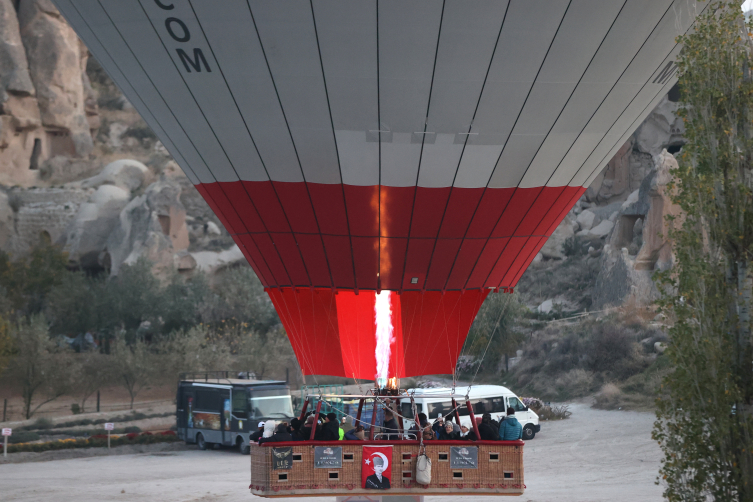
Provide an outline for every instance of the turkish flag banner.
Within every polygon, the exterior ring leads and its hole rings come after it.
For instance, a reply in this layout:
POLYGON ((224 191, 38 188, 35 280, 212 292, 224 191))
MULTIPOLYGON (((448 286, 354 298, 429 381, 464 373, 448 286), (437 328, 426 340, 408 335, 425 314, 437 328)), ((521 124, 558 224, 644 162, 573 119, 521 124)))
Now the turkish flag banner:
POLYGON ((362 483, 362 487, 366 489, 375 489, 382 490, 391 488, 391 484, 392 446, 363 446, 362 483))

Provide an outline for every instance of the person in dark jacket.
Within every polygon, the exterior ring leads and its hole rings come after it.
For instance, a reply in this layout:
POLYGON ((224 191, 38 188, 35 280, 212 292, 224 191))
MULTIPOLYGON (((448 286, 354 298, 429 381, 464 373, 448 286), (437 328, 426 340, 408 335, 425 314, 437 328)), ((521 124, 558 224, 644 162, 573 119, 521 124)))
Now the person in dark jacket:
POLYGON ((516 411, 510 407, 507 410, 507 416, 500 425, 499 434, 501 440, 508 441, 518 440, 522 439, 522 426, 518 421, 514 415, 516 411))
POLYGON ((444 417, 440 414, 432 425, 432 429, 436 437, 439 438, 439 436, 444 429, 445 425, 444 424, 444 417))
POLYGON ((318 428, 314 422, 314 415, 309 415, 306 420, 305 426, 301 427, 301 431, 300 435, 301 435, 303 441, 310 440, 311 436, 311 432, 312 428, 316 428, 318 433, 318 428))
MULTIPOLYGON (((293 441, 302 441, 308 439, 307 437, 304 437, 302 430, 302 424, 299 418, 293 418, 291 421, 290 431, 293 441)), ((310 429, 309 432, 310 434, 310 429)))
POLYGON ((381 436, 381 439, 385 439, 393 441, 400 439, 399 433, 400 433, 399 427, 393 413, 389 410, 385 410, 384 416, 383 431, 388 436, 381 436))
POLYGON ((262 421, 258 423, 258 430, 249 436, 249 443, 258 442, 258 440, 262 437, 264 430, 264 426, 265 422, 262 421))
POLYGON ((282 423, 277 426, 277 428, 275 432, 271 438, 262 438, 258 441, 260 445, 265 443, 272 442, 278 442, 293 441, 292 435, 288 432, 287 428, 288 428, 287 424, 282 423))
POLYGON ((496 429, 492 423, 491 415, 488 413, 484 413, 481 422, 478 426, 478 430, 482 440, 498 440, 500 439, 498 431, 499 427, 497 425, 496 429))
POLYGON ((325 422, 317 432, 315 438, 317 441, 339 441, 339 430, 340 428, 335 413, 328 413, 325 418, 325 422))
POLYGON ((448 421, 445 425, 444 429, 440 432, 439 439, 442 440, 459 440, 460 436, 458 432, 454 432, 453 424, 448 421))

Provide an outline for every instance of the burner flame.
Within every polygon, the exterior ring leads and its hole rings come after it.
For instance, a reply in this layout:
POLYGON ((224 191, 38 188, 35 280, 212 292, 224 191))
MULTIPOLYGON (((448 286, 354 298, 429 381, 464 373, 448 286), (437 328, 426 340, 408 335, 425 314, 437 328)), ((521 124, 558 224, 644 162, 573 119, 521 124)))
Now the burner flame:
POLYGON ((376 359, 376 375, 377 386, 381 389, 385 387, 388 383, 389 375, 389 365, 391 353, 391 344, 395 342, 393 331, 391 304, 391 291, 382 291, 376 294, 375 303, 376 345, 375 355, 376 359))

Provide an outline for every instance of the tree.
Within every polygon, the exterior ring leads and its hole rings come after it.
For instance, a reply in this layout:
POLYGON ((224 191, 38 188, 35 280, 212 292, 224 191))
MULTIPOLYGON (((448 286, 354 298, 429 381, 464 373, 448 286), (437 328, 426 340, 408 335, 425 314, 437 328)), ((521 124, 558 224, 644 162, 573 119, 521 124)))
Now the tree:
POLYGON ((14 309, 23 315, 40 313, 44 308, 47 295, 52 288, 60 283, 67 272, 67 255, 59 247, 42 240, 28 255, 13 261, 5 252, 0 252, 0 285, 5 289, 7 297, 14 309))
POLYGON ((239 348, 239 354, 237 360, 237 365, 239 370, 254 372, 258 379, 269 378, 274 371, 281 379, 285 368, 297 367, 296 358, 289 340, 282 326, 278 325, 276 329, 269 331, 265 337, 255 333, 249 333, 243 338, 239 348))
POLYGON ((87 277, 83 272, 70 272, 63 277, 59 285, 54 286, 49 292, 46 313, 51 322, 53 333, 75 337, 88 331, 97 329, 100 323, 101 303, 104 286, 104 279, 87 277))
POLYGON ((168 381, 175 381, 181 372, 222 370, 229 367, 231 358, 229 346, 221 340, 215 339, 204 325, 197 325, 185 331, 177 331, 161 337, 155 344, 155 352, 159 358, 162 371, 161 376, 168 381))
POLYGON ((484 360, 498 362, 504 357, 505 361, 505 371, 509 371, 508 363, 510 354, 514 354, 523 339, 523 333, 515 329, 516 322, 522 314, 524 308, 516 294, 510 294, 490 293, 480 308, 470 330, 461 353, 475 357, 476 364, 481 365, 484 360))
POLYGON ((112 380, 111 356, 101 354, 96 350, 92 350, 81 353, 76 359, 76 363, 70 368, 74 370, 72 381, 72 387, 73 391, 80 401, 80 412, 84 413, 87 400, 102 387, 108 384, 112 380))
POLYGON ((44 405, 69 392, 71 388, 71 362, 68 351, 57 346, 54 341, 50 339, 47 321, 41 316, 32 316, 30 321, 22 320, 12 332, 13 344, 15 350, 8 370, 12 378, 16 380, 21 388, 24 405, 24 415, 27 420, 44 405), (42 395, 42 401, 35 403, 35 399, 42 395))
POLYGON ((150 351, 148 345, 141 339, 134 340, 131 344, 127 344, 122 336, 115 339, 111 346, 111 366, 115 380, 119 382, 127 391, 130 397, 130 408, 133 409, 133 403, 139 393, 156 375, 160 366, 154 355, 150 351))
POLYGON ((684 210, 684 219, 671 221, 676 261, 671 270, 658 274, 663 293, 658 305, 673 323, 669 330, 670 344, 666 353, 674 369, 665 379, 657 405, 657 420, 653 434, 664 454, 660 475, 666 484, 665 497, 672 501, 753 501, 753 420, 750 415, 753 399, 750 307, 753 279, 750 268, 753 238, 753 83, 751 73, 750 39, 737 1, 716 2, 697 19, 694 32, 678 39, 684 45, 678 63, 683 117, 685 121, 687 141, 675 175, 673 201, 684 210))

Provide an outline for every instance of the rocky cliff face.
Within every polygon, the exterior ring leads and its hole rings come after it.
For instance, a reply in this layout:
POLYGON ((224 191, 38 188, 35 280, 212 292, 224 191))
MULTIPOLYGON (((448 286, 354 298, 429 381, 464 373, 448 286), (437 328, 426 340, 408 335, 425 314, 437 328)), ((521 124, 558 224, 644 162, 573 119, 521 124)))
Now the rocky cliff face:
POLYGON ((33 186, 41 183, 44 171, 40 169, 46 160, 59 156, 74 158, 87 158, 93 149, 93 136, 99 126, 98 108, 86 71, 88 52, 76 35, 49 0, 0 0, 0 183, 7 185, 33 186))
POLYGON ((677 104, 672 101, 674 90, 659 105, 612 159, 555 231, 520 282, 519 289, 524 289, 531 308, 547 312, 559 307, 564 310, 599 309, 631 302, 636 305, 648 305, 659 295, 652 278, 655 271, 671 268, 673 256, 666 216, 682 217, 679 208, 671 203, 667 187, 671 179, 670 170, 678 166, 672 153, 682 148, 684 130, 676 114, 677 104), (577 295, 571 290, 554 291, 532 286, 544 274, 572 274, 579 269, 577 295))

